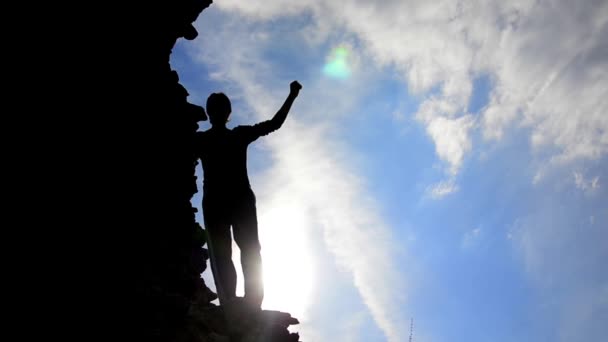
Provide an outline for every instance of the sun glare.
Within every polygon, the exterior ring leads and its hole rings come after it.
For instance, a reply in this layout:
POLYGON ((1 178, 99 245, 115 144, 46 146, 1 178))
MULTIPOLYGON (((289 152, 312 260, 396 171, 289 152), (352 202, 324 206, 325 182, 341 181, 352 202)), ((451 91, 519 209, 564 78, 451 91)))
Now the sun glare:
MULTIPOLYGON (((269 310, 277 310, 291 313, 295 317, 303 319, 309 306, 314 283, 314 276, 312 268, 312 256, 309 248, 308 238, 305 230, 306 224, 306 218, 295 208, 288 205, 276 205, 265 212, 260 212, 259 219, 259 231, 262 248, 263 274, 265 295, 262 307, 269 310)), ((236 265, 240 265, 240 256, 238 250, 235 245, 233 259, 239 273, 237 294, 242 295, 243 287, 241 269, 236 265)))

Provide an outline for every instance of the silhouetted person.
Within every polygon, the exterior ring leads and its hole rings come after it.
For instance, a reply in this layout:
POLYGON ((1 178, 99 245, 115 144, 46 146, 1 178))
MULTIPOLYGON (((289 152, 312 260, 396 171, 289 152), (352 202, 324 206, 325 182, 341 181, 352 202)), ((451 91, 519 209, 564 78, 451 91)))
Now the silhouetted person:
POLYGON ((203 213, 205 226, 209 235, 212 255, 212 269, 220 302, 236 298, 236 272, 232 261, 231 236, 230 227, 232 227, 234 239, 241 252, 241 262, 244 276, 245 294, 245 301, 258 309, 261 305, 264 294, 262 280, 261 248, 259 243, 255 199, 248 179, 246 154, 248 145, 255 140, 280 128, 285 120, 301 86, 296 80, 290 84, 290 93, 282 106, 272 119, 250 126, 238 126, 233 129, 226 128, 226 124, 231 113, 231 102, 224 93, 214 93, 209 96, 206 106, 209 119, 212 126, 209 130, 197 133, 197 148, 204 172, 203 201, 203 213))

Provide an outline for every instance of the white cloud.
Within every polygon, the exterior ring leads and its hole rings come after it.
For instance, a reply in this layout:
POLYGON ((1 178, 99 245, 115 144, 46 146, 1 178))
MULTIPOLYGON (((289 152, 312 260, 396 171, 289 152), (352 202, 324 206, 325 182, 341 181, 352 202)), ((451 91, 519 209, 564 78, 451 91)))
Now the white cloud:
POLYGON ((441 116, 437 116, 430 119, 426 124, 427 132, 435 142, 436 153, 441 159, 446 161, 449 165, 449 174, 456 175, 460 168, 465 155, 471 148, 471 143, 468 131, 473 127, 473 121, 471 115, 467 115, 456 119, 452 119, 441 116))
POLYGON ((599 182, 599 176, 594 177, 594 178, 588 180, 584 177, 582 173, 578 172, 574 172, 573 174, 574 176, 574 180, 576 187, 586 193, 590 193, 596 190, 600 187, 599 182))
POLYGON ((223 0, 213 4, 213 5, 224 10, 231 11, 238 11, 243 14, 254 17, 258 19, 265 20, 278 16, 293 15, 307 9, 313 2, 304 1, 296 2, 289 0, 274 0, 265 2, 253 1, 231 0, 223 0))
POLYGON ((539 184, 543 179, 545 175, 546 170, 543 168, 539 168, 536 172, 532 180, 532 184, 535 185, 539 184))
POLYGON ((607 63, 608 46, 605 39, 608 8, 605 2, 589 1, 581 2, 553 1, 544 6, 540 2, 519 13, 510 28, 503 32, 500 52, 513 59, 497 59, 501 67, 493 69, 497 81, 490 105, 484 114, 485 132, 487 137, 499 138, 508 124, 514 122, 531 129, 531 143, 536 150, 545 147, 557 149, 550 160, 561 163, 572 161, 578 158, 595 159, 608 151, 608 138, 607 134, 608 118, 604 113, 608 110, 606 96, 608 92, 607 63))
MULTIPOLYGON (((336 262, 352 275, 354 283, 379 326, 387 335, 391 341, 398 341, 400 332, 399 314, 395 308, 395 303, 402 302, 406 293, 394 262, 395 246, 392 245, 388 228, 377 214, 376 204, 365 192, 360 179, 349 171, 336 156, 342 154, 339 147, 333 146, 323 129, 306 127, 299 124, 296 118, 290 117, 291 124, 282 132, 274 137, 268 139, 276 161, 267 175, 261 188, 265 189, 265 198, 272 203, 290 201, 309 217, 313 217, 305 229, 321 228, 323 239, 329 250, 336 258, 336 262)), ((270 203, 260 207, 273 208, 270 203)))
POLYGON ((464 157, 472 148, 470 136, 473 122, 477 120, 465 112, 473 90, 473 79, 487 74, 494 83, 488 104, 480 115, 480 130, 487 139, 501 139, 510 127, 523 127, 529 128, 531 145, 537 150, 545 147, 552 150, 548 157, 553 164, 585 159, 596 159, 608 151, 608 39, 608 3, 600 0, 575 1, 557 0, 540 2, 531 0, 493 2, 473 0, 415 1, 390 0, 379 2, 352 0, 329 2, 314 0, 292 2, 284 0, 258 1, 218 1, 218 7, 239 12, 257 19, 286 15, 309 13, 312 21, 306 34, 319 38, 344 28, 357 36, 378 65, 391 65, 401 72, 410 92, 421 97, 422 103, 417 116, 435 143, 438 156, 447 163, 449 173, 457 173, 464 157))
POLYGON ((457 191, 458 191, 458 187, 453 179, 449 179, 440 182, 434 185, 427 189, 427 193, 434 199, 439 199, 457 191))

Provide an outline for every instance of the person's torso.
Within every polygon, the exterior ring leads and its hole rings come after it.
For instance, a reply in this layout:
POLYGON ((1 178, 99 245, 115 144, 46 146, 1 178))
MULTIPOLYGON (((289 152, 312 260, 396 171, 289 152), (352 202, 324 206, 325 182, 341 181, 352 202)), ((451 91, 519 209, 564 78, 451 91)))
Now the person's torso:
POLYGON ((199 133, 200 156, 204 173, 204 192, 206 195, 218 192, 230 193, 250 190, 250 185, 247 173, 247 149, 249 142, 233 130, 227 129, 217 130, 211 129, 204 132, 199 133))

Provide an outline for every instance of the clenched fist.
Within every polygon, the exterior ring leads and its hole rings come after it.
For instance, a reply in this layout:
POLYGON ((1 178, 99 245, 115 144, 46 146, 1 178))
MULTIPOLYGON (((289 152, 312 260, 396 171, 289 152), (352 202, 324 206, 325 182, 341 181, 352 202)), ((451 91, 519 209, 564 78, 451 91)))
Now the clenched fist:
POLYGON ((297 81, 293 81, 290 85, 290 94, 295 95, 293 96, 298 96, 300 89, 302 89, 302 85, 297 81))

